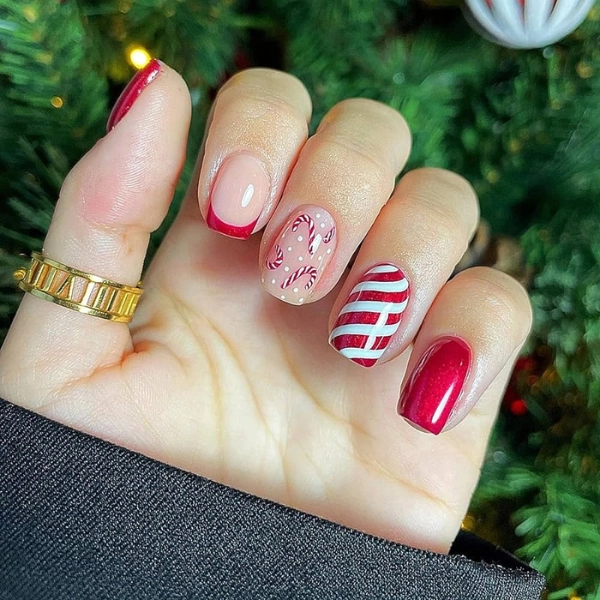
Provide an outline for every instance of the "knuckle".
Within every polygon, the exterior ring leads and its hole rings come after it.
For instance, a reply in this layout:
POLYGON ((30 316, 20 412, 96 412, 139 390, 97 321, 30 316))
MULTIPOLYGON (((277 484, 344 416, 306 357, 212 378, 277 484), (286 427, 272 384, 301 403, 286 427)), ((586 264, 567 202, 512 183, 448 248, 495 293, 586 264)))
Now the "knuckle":
POLYGON ((411 135, 410 130, 405 120, 399 112, 383 103, 369 99, 359 98, 354 98, 341 101, 332 108, 323 119, 316 133, 327 131, 330 136, 344 136, 349 140, 369 149, 372 155, 381 157, 381 161, 386 163, 395 175, 405 165, 411 145, 411 135))
POLYGON ((444 202, 440 202, 439 196, 432 191, 431 188, 421 188, 413 191, 413 197, 417 204, 422 219, 432 224, 433 228, 440 231, 440 237, 444 237, 456 240, 457 244, 460 248, 462 256, 468 245, 469 230, 465 221, 452 203, 444 202))
POLYGON ((386 227, 395 230, 402 230, 400 224, 411 224, 404 234, 404 238, 408 244, 415 264, 432 278, 446 282, 454 266, 458 263, 468 247, 468 240, 466 235, 461 235, 464 224, 460 222, 455 214, 447 215, 444 208, 435 203, 420 204, 405 196, 400 199, 396 195, 384 208, 379 219, 385 219, 386 227))
POLYGON ((402 134, 410 135, 410 129, 403 115, 395 109, 384 103, 374 100, 366 98, 349 98, 341 101, 332 108, 329 114, 337 118, 342 115, 350 113, 363 118, 371 123, 374 122, 379 123, 387 129, 392 128, 393 135, 402 134))
POLYGON ((474 196, 475 194, 471 185, 464 177, 457 173, 442 168, 432 167, 423 167, 412 170, 411 173, 417 176, 435 179, 447 187, 453 188, 458 192, 464 195, 472 194, 474 196))
POLYGON ((414 195, 425 204, 438 207, 439 214, 452 218, 456 222, 460 222, 460 230, 465 229, 468 237, 475 229, 479 220, 479 205, 477 196, 471 184, 461 175, 445 169, 430 167, 422 167, 409 172, 402 178, 402 185, 407 186, 414 195))
POLYGON ((267 106, 290 113, 306 121, 310 116, 312 105, 309 93, 301 81, 293 75, 272 69, 257 68, 242 71, 234 75, 222 86, 217 95, 217 102, 246 102, 252 100, 258 103, 262 100, 267 106))
POLYGON ((353 136, 341 132, 327 141, 327 149, 328 161, 333 167, 336 172, 351 170, 356 181, 363 180, 364 185, 374 190, 387 189, 389 194, 393 185, 394 176, 388 165, 379 156, 379 152, 369 144, 353 136))
MULTIPOLYGON (((284 127, 286 130, 308 132, 308 126, 307 121, 300 111, 281 96, 258 92, 241 94, 232 87, 220 94, 215 107, 215 116, 219 116, 227 122, 241 122, 248 121, 259 127, 267 126, 284 127)), ((244 128, 237 127, 235 131, 244 132, 244 128)))
POLYGON ((478 287, 486 302, 487 314, 494 315, 495 320, 499 321, 504 331, 513 333, 516 340, 516 345, 522 344, 529 334, 533 320, 533 314, 530 300, 525 288, 510 275, 488 267, 476 267, 458 275, 457 280, 461 275, 469 277, 473 285, 478 287))

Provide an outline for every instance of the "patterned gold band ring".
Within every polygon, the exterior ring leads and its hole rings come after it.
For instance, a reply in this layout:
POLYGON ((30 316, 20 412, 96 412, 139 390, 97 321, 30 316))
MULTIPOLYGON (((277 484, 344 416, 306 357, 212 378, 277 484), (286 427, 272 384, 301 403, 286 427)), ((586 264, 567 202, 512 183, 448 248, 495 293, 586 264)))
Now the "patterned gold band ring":
POLYGON ((126 323, 130 322, 143 290, 139 283, 137 287, 128 286, 81 271, 45 257, 40 252, 32 252, 29 268, 18 269, 13 274, 21 289, 35 296, 76 311, 116 322, 126 323))

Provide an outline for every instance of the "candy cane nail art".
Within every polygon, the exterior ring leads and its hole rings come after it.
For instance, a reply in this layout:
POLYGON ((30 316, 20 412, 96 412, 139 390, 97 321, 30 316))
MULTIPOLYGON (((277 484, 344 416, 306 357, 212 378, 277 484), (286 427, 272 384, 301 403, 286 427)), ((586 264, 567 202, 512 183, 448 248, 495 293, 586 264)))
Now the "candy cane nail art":
POLYGON ((282 265, 284 257, 283 251, 278 244, 275 244, 274 249, 275 254, 275 258, 271 261, 267 261, 266 265, 267 269, 272 270, 276 270, 282 265))
POLYGON ((262 275, 265 288, 275 297, 292 304, 302 304, 307 300, 333 254, 336 243, 336 227, 332 216, 320 207, 310 205, 302 207, 292 214, 267 255, 262 275))
POLYGON ((298 269, 290 276, 285 279, 281 285, 281 288, 284 289, 288 287, 298 279, 309 274, 310 278, 304 287, 307 291, 313 286, 318 274, 317 268, 310 266, 306 266, 298 269))
POLYGON ((330 334, 329 341, 333 348, 349 359, 364 367, 372 367, 382 355, 399 326, 404 312, 408 304, 410 291, 407 279, 398 267, 389 263, 383 263, 370 268, 354 287, 340 313, 330 334))

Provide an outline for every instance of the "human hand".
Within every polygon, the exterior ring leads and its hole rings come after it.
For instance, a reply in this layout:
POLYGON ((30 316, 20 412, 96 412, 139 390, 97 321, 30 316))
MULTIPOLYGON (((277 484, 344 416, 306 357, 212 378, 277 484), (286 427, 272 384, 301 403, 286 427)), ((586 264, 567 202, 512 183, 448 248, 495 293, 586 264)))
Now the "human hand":
MULTIPOLYGON (((349 100, 336 105, 307 142, 310 99, 300 81, 283 73, 258 69, 239 73, 223 87, 215 102, 193 180, 177 218, 145 275, 143 296, 130 326, 71 311, 26 293, 0 354, 0 396, 78 429, 212 479, 382 537, 419 547, 445 552, 455 536, 470 501, 504 386, 531 325, 531 312, 525 291, 512 278, 491 269, 472 268, 448 280, 478 222, 477 200, 471 187, 460 176, 432 168, 406 173, 394 191, 394 181, 410 153, 410 134, 402 117, 390 108, 369 100, 349 100), (267 227, 246 241, 233 240, 205 227, 205 217, 211 225, 241 238, 267 227), (332 343, 355 361, 336 353, 326 340, 333 329, 332 343), (363 244, 349 273, 344 271, 359 245, 363 244)), ((77 164, 64 183, 44 248, 45 257, 132 286, 139 281, 149 236, 162 222, 184 162, 191 103, 184 81, 169 67, 154 61, 137 78, 111 116, 109 133, 77 164)))

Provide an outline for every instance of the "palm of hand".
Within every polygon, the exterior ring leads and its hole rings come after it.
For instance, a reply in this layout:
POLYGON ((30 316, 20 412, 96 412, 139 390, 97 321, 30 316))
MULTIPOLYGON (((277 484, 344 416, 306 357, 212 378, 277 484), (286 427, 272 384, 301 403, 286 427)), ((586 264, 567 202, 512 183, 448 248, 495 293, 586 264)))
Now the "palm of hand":
MULTIPOLYGON (((300 308, 284 304, 266 294, 257 282, 257 243, 236 244, 205 229, 199 240, 197 224, 182 214, 155 259, 145 280, 145 296, 129 333, 119 329, 99 354, 65 357, 79 371, 49 386, 53 391, 34 408, 43 414, 157 459, 247 491, 385 537, 418 546, 446 550, 459 527, 478 476, 478 464, 485 447, 487 427, 475 416, 438 439, 415 430, 396 415, 397 398, 408 355, 370 371, 337 356, 327 343, 326 334, 332 296, 300 308), (89 366, 98 363, 100 367, 88 373, 89 366)), ((484 412, 480 416, 488 421, 494 417, 484 412)))

